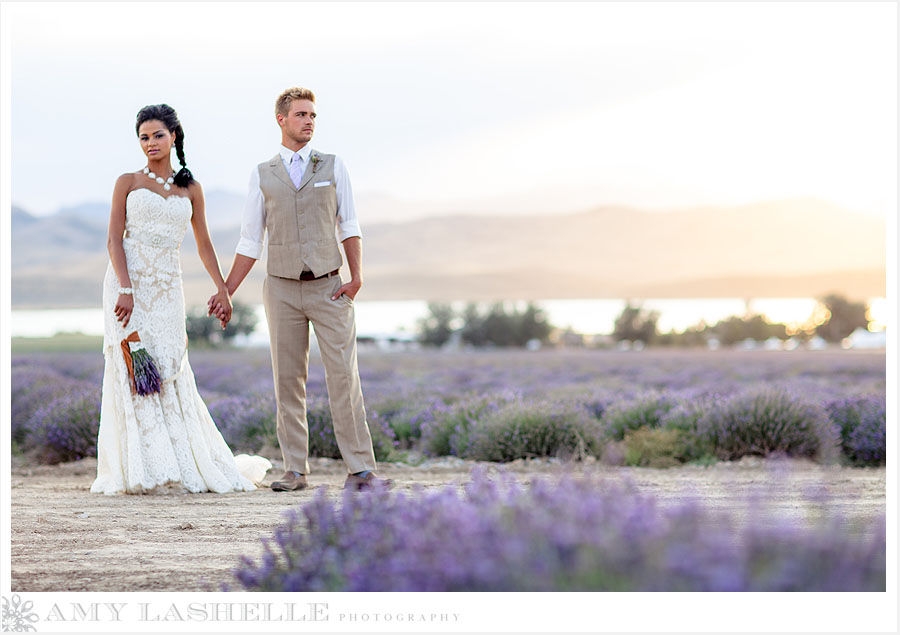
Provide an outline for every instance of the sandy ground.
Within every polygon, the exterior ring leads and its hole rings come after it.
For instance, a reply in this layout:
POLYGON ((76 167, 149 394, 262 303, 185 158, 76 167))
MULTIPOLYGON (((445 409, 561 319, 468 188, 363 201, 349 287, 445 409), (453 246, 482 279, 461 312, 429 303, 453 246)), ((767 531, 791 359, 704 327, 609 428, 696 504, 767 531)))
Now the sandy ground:
MULTIPOLYGON (((233 582, 231 571, 241 554, 256 558, 261 551, 260 538, 269 536, 287 508, 309 501, 322 486, 329 497, 339 498, 346 473, 341 462, 327 459, 312 460, 311 490, 285 493, 262 488, 250 493, 105 496, 88 492, 97 467, 94 459, 53 466, 35 466, 16 461, 12 469, 11 586, 14 592, 70 591, 216 591, 222 582, 233 582)), ((748 495, 766 487, 773 514, 809 523, 826 507, 851 519, 856 532, 865 533, 865 524, 885 511, 885 468, 847 468, 794 460, 767 460, 746 458, 737 462, 663 469, 612 467, 593 462, 566 465, 553 460, 518 461, 501 467, 525 483, 534 475, 554 478, 573 469, 596 476, 599 483, 628 480, 642 493, 653 495, 665 506, 697 495, 709 507, 733 513, 739 524, 749 518, 748 495), (817 492, 826 496, 826 503, 808 498, 817 492)), ((475 463, 452 458, 429 460, 417 466, 384 463, 379 473, 396 481, 396 489, 413 492, 418 485, 426 489, 466 483, 475 463)), ((264 483, 268 484, 282 473, 273 467, 264 483)))

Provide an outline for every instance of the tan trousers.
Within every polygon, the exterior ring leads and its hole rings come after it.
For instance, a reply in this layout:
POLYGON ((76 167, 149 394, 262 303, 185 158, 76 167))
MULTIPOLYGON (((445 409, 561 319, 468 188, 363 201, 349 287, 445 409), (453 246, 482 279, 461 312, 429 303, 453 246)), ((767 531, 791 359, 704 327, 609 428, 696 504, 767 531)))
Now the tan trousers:
POLYGON ((337 444, 349 473, 376 469, 373 446, 367 422, 358 370, 354 302, 344 294, 334 301, 330 299, 342 283, 339 275, 308 281, 288 279, 269 275, 265 278, 263 289, 264 306, 269 327, 277 408, 277 436, 284 460, 284 469, 309 474, 306 397, 309 351, 309 323, 313 324, 325 370, 326 384, 337 444))

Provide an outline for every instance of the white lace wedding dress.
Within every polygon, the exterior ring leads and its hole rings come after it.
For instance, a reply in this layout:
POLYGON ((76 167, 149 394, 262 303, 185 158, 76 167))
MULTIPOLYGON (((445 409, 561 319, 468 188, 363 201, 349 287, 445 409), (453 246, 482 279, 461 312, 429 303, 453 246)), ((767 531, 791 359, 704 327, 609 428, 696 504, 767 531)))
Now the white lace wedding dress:
POLYGON ((90 491, 107 494, 183 491, 219 493, 254 490, 272 464, 264 457, 234 456, 213 421, 197 389, 188 359, 184 301, 179 248, 192 219, 191 199, 173 195, 166 198, 146 188, 131 191, 126 198, 126 236, 123 243, 134 300, 134 310, 128 326, 124 328, 113 313, 120 286, 111 262, 107 269, 103 290, 105 372, 103 382, 97 454, 97 476, 90 491), (135 329, 158 366, 162 382, 160 393, 144 396, 133 394, 120 342, 135 329))

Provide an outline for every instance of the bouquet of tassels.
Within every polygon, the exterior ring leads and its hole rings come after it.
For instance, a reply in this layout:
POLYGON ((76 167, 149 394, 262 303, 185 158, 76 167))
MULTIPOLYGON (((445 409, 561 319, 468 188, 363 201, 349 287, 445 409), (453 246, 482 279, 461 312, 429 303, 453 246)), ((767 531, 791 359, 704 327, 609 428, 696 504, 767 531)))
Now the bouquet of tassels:
POLYGON ((121 347, 131 382, 132 393, 144 396, 160 392, 162 382, 156 363, 141 343, 138 333, 134 331, 121 341, 121 347), (130 343, 138 343, 136 347, 132 348, 130 343))

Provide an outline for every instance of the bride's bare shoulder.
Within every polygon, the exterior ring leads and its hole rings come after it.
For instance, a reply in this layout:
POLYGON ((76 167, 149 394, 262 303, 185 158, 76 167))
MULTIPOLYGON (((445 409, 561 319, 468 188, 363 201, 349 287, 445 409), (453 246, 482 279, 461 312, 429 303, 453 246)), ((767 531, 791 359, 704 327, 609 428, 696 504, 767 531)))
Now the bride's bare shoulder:
POLYGON ((134 185, 138 174, 137 172, 130 172, 128 173, 124 173, 119 176, 115 184, 115 191, 121 193, 127 193, 134 189, 134 185))
POLYGON ((204 195, 202 187, 200 183, 195 178, 185 187, 188 193, 188 197, 191 201, 195 203, 198 199, 202 199, 204 195))
POLYGON ((121 174, 117 179, 116 184, 117 187, 121 185, 126 185, 130 186, 134 184, 138 176, 139 172, 129 172, 121 174))

